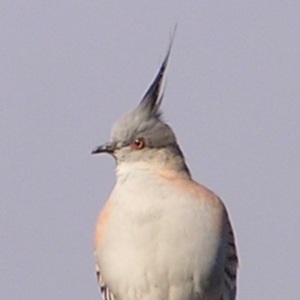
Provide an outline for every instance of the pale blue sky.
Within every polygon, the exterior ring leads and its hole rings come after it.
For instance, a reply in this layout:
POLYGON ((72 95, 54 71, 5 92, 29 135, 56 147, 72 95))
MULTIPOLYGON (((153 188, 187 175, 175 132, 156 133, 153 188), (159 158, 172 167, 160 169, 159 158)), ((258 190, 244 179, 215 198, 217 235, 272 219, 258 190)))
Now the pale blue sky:
POLYGON ((195 179, 216 191, 227 205, 236 232, 240 261, 238 284, 238 299, 249 300, 282 299, 299 300, 300 204, 300 1, 129 1, 2 1, 0 5, 0 100, 0 183, 1 202, 0 217, 0 300, 100 299, 94 273, 92 236, 96 216, 114 183, 114 161, 108 156, 93 157, 89 154, 94 147, 108 139, 113 122, 122 114, 136 105, 153 78, 166 52, 170 35, 176 22, 178 27, 167 76, 167 85, 163 107, 165 118, 174 128, 195 179))

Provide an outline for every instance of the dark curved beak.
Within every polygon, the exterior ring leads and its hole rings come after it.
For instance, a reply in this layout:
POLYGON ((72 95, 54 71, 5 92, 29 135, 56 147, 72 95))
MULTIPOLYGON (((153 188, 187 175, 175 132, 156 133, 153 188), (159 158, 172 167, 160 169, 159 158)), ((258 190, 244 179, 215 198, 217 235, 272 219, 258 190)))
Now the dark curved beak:
POLYGON ((108 142, 95 148, 91 153, 91 154, 108 153, 110 154, 114 152, 115 148, 113 143, 108 142))

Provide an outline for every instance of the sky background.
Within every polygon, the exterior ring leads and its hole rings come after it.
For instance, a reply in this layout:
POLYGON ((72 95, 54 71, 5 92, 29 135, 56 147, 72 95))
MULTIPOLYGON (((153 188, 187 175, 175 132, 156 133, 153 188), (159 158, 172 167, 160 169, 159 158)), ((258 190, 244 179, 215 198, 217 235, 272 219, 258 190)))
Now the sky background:
POLYGON ((165 55, 175 23, 178 27, 167 75, 167 85, 163 107, 165 118, 174 129, 195 179, 212 189, 223 199, 229 211, 235 230, 240 261, 238 280, 238 299, 248 300, 277 299, 299 300, 300 290, 300 232, 300 5, 300 1, 132 1, 1 1, 0 8, 0 266, 0 300, 100 299, 94 272, 93 247, 93 233, 96 217, 114 183, 114 160, 108 156, 91 156, 90 152, 97 145, 108 140, 113 122, 138 103, 155 75, 165 55))

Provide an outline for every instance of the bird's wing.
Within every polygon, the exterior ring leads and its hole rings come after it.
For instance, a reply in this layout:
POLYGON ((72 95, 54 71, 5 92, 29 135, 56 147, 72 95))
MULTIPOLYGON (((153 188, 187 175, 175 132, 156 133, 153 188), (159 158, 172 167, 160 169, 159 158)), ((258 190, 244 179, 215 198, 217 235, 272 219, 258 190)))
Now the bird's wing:
POLYGON ((238 263, 237 250, 236 250, 234 234, 232 228, 228 215, 226 213, 224 226, 225 230, 225 234, 227 237, 226 251, 225 255, 224 276, 224 285, 223 292, 221 300, 235 300, 236 296, 236 285, 237 271, 238 263))
POLYGON ((100 270, 98 264, 96 263, 95 265, 97 281, 99 285, 101 294, 103 299, 104 300, 115 300, 114 295, 110 292, 108 288, 104 282, 102 277, 101 276, 100 270))

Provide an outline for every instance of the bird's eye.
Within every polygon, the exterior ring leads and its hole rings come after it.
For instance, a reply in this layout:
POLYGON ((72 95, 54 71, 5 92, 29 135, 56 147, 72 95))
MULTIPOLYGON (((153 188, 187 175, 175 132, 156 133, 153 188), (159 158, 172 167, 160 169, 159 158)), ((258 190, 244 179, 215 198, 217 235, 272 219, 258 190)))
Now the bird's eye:
POLYGON ((140 150, 144 148, 145 146, 145 140, 142 138, 138 138, 134 140, 131 144, 131 148, 135 150, 140 150))

